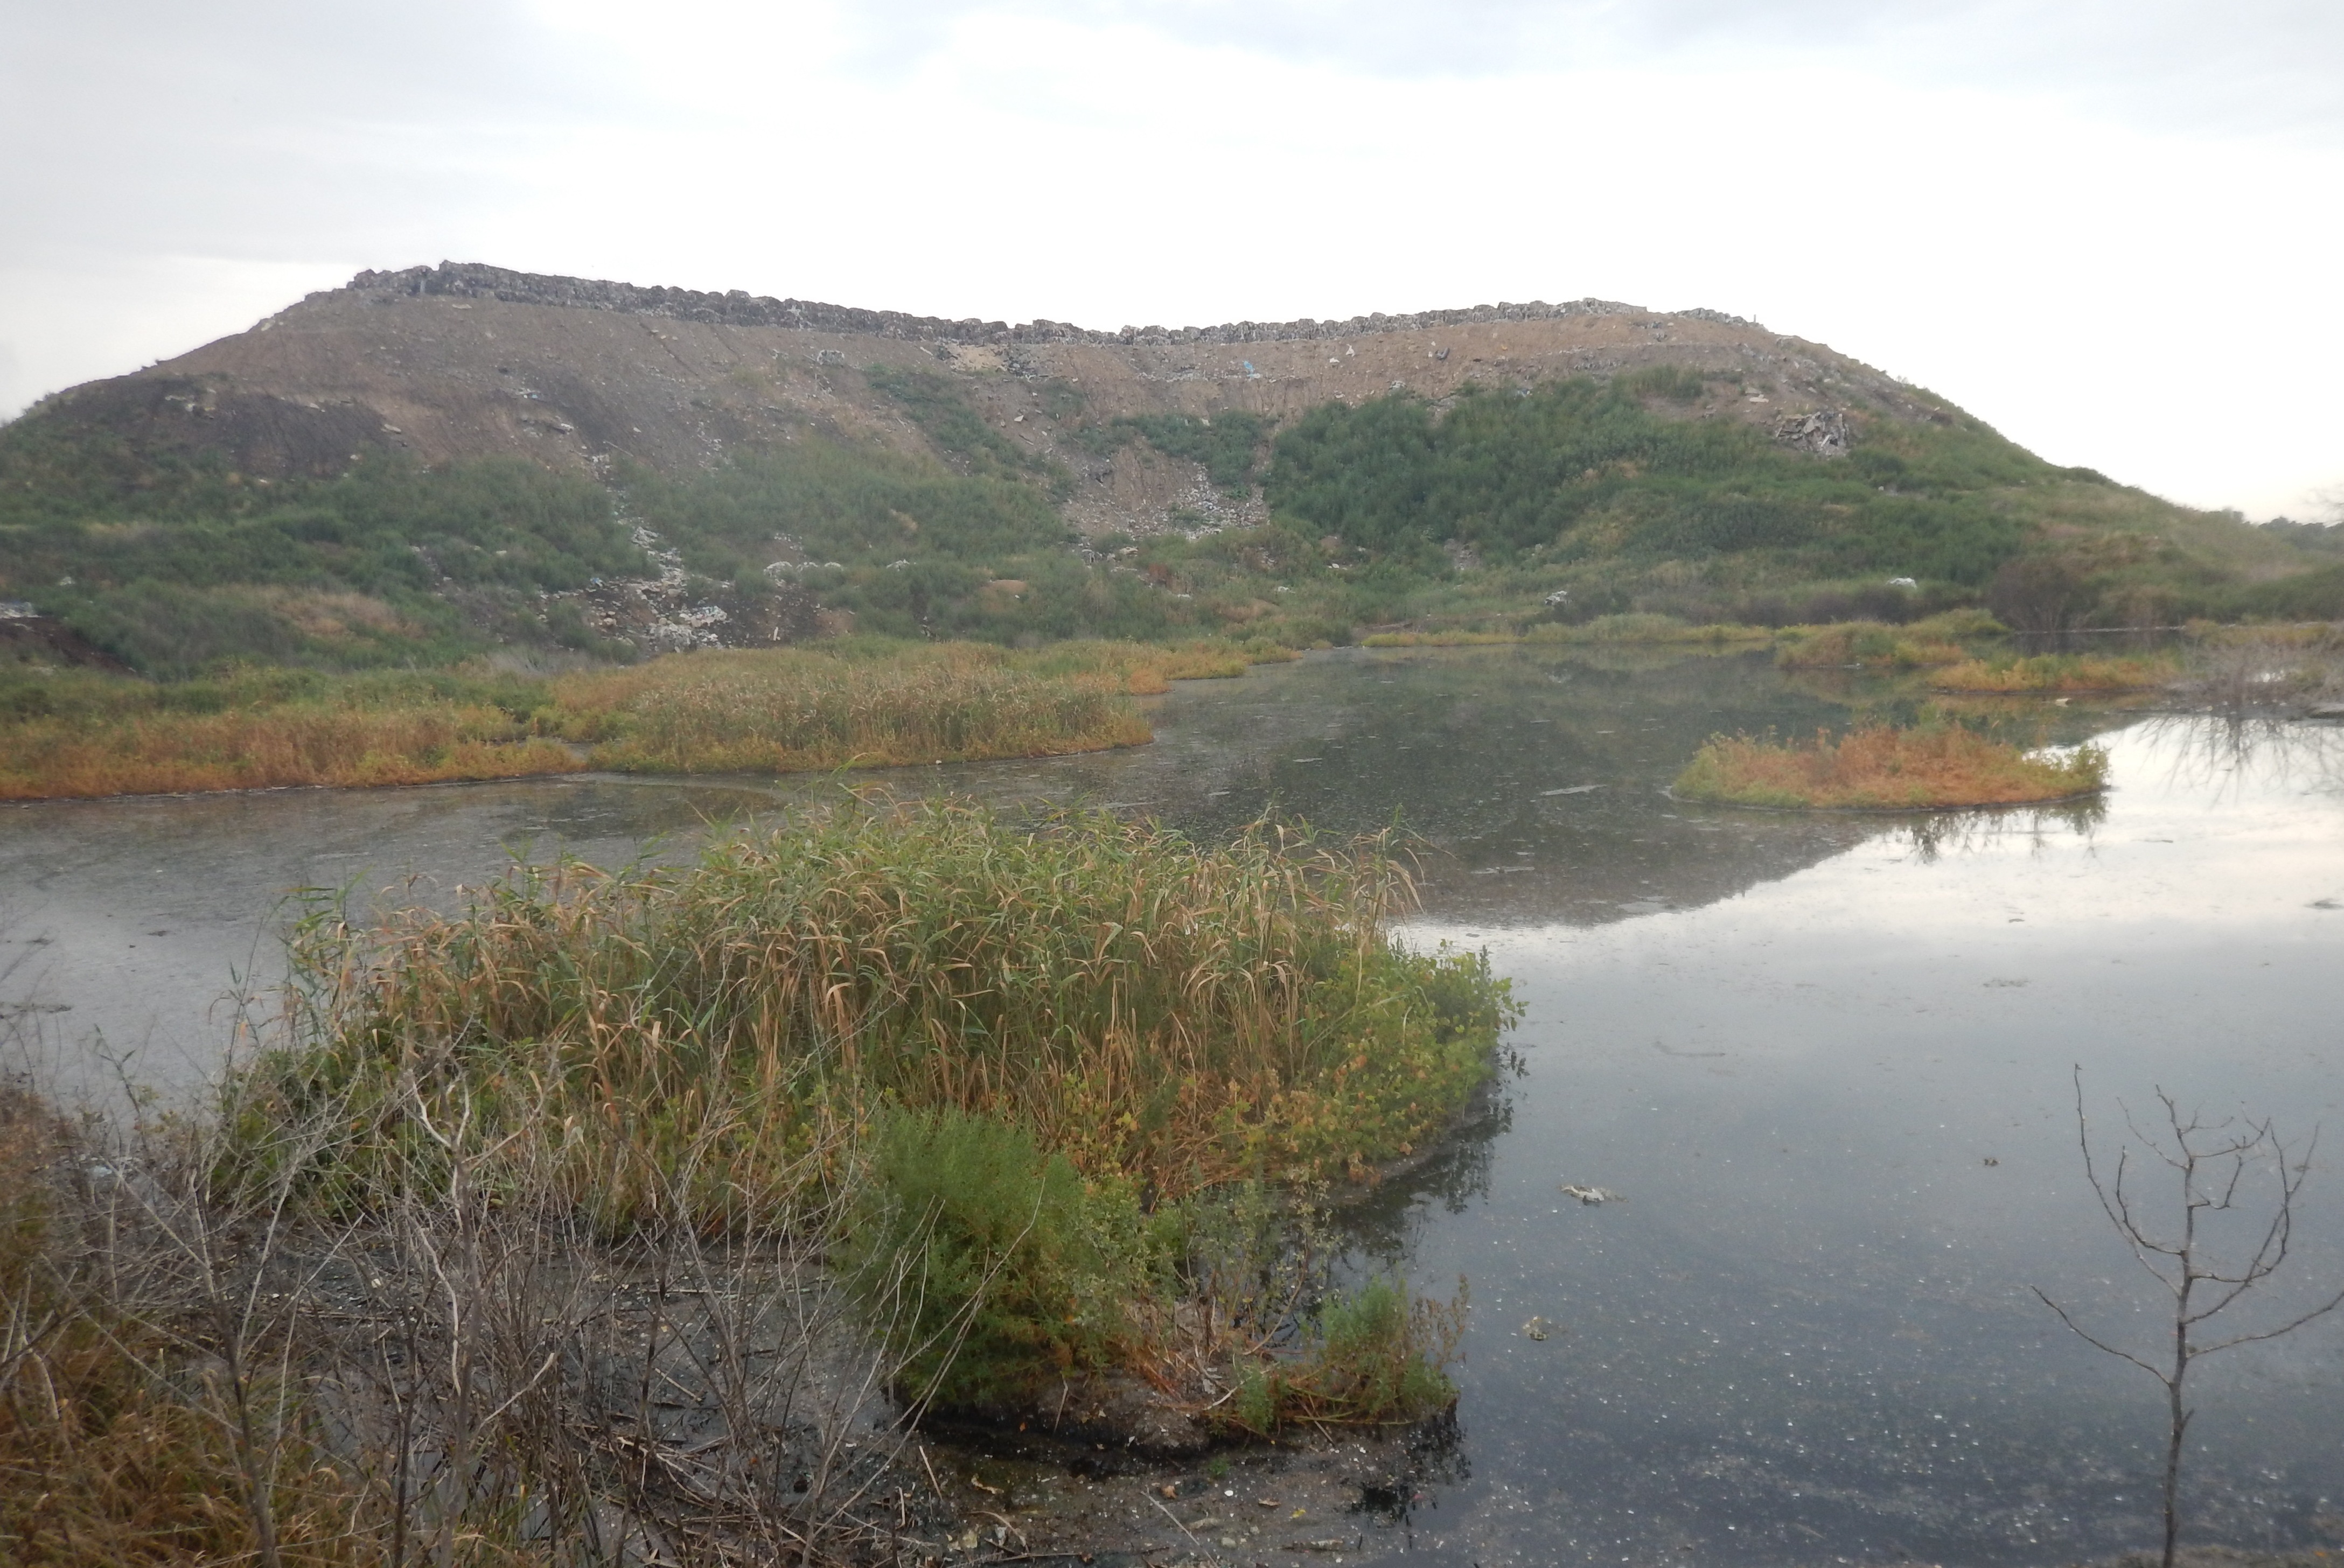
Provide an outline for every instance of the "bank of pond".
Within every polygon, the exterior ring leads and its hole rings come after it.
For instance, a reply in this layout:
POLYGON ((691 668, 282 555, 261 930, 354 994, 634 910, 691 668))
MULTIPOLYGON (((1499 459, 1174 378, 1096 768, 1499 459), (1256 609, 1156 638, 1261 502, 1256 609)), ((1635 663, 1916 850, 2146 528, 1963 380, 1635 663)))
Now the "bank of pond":
POLYGON ((242 1556, 338 1560, 408 1530, 470 1562, 559 1553, 617 1510, 673 1514, 665 1529, 748 1545, 765 1528, 839 1551, 876 1515, 852 1482, 856 1422, 929 1412, 1181 1453, 1306 1426, 1412 1424, 1447 1411, 1464 1301, 1418 1297, 1397 1277, 1336 1280, 1320 1216, 1338 1195, 1434 1144, 1489 1078, 1514 1004, 1480 953, 1399 946, 1387 929, 1412 886, 1388 839, 1327 843, 1266 821, 1215 845, 1097 812, 1019 817, 935 802, 813 809, 777 830, 724 838, 681 869, 518 868, 450 913, 419 910, 363 929, 322 895, 293 921, 282 1011, 203 1114, 149 1126, 128 1157, 17 1093, 1 1110, 0 1278, 15 1322, 0 1462, 44 1485, 0 1488, 0 1523, 40 1562, 242 1556), (640 1464, 683 1409, 707 1412, 728 1475, 647 1502, 640 1464))

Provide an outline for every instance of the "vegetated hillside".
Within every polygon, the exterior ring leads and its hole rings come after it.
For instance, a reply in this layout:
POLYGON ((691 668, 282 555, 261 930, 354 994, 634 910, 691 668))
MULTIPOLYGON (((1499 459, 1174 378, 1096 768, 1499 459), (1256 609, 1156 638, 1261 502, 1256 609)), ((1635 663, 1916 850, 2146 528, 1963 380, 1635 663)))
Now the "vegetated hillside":
POLYGON ((2344 590, 2323 554, 2035 458, 1944 401, 1823 348, 1713 311, 1662 314, 1599 301, 1173 331, 935 320, 811 304, 595 283, 454 265, 360 276, 175 361, 52 397, 0 433, 0 594, 148 672, 177 675, 232 657, 341 666, 448 658, 499 643, 557 643, 588 652, 792 640, 844 628, 1008 639, 1227 629, 1310 641, 1409 618, 1660 611, 1782 621, 1854 608, 1890 617, 1983 597, 2024 622, 2135 624, 2192 613, 2328 613, 2344 590))

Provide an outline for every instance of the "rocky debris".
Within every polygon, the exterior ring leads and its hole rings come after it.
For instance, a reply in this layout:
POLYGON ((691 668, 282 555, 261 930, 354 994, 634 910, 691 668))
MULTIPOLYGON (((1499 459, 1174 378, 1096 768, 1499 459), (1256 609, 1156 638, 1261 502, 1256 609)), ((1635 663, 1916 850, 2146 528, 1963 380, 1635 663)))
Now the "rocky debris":
POLYGON ((1804 415, 1785 415, 1773 425, 1773 440, 1794 449, 1826 457, 1845 456, 1853 437, 1844 413, 1827 407, 1804 415))
POLYGON ((1563 1184, 1560 1190, 1564 1196, 1573 1198, 1584 1206, 1599 1206, 1604 1203, 1622 1201, 1622 1194, 1600 1187, 1574 1184, 1563 1184))
MULTIPOLYGON (((444 262, 436 266, 359 272, 346 287, 350 292, 389 297, 403 296, 483 298, 672 317, 726 326, 785 327, 948 344, 1062 343, 1114 346, 1194 343, 1228 344, 1353 337, 1385 333, 1497 322, 1643 314, 1642 307, 1591 298, 1553 304, 1537 301, 1396 315, 1379 313, 1335 321, 1241 322, 1174 328, 1153 325, 1105 332, 1042 318, 1016 325, 975 318, 951 320, 730 291, 721 293, 523 273, 481 264, 444 262)), ((1715 309, 1696 308, 1672 314, 1679 317, 1743 327, 1756 325, 1715 309)), ((836 350, 817 354, 819 363, 844 362, 836 350)))
POLYGON ((595 635, 653 653, 704 648, 767 647, 811 640, 844 628, 828 623, 814 594, 792 578, 796 563, 777 562, 765 569, 770 589, 758 593, 721 592, 710 598, 655 531, 638 525, 631 538, 658 568, 653 578, 594 579, 586 588, 541 596, 545 607, 571 603, 595 635))
POLYGON ((130 666, 92 643, 62 622, 38 613, 31 604, 21 601, 0 602, 0 659, 42 668, 84 668, 122 674, 134 673, 130 666))

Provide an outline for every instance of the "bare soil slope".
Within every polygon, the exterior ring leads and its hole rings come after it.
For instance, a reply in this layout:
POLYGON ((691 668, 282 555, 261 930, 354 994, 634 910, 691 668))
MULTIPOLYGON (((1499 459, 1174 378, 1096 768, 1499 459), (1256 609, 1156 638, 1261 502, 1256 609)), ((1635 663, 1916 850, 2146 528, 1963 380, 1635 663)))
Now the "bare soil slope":
POLYGON ((404 448, 427 461, 521 452, 551 467, 604 472, 621 457, 672 473, 714 462, 735 444, 781 442, 813 428, 912 451, 934 450, 900 406, 865 379, 873 366, 915 367, 949 375, 989 424, 1076 477, 1067 515, 1087 531, 1152 531, 1177 508, 1236 520, 1258 504, 1221 496, 1200 468, 1134 442, 1102 458, 1063 439, 1061 419, 1246 409, 1281 422, 1329 399, 1357 401, 1403 387, 1438 401, 1470 382, 1503 387, 1671 363, 1740 379, 1687 414, 1753 420, 1806 443, 1832 441, 1834 413, 1925 421, 1950 417, 1938 401, 1827 348, 1713 311, 1663 313, 1603 301, 1485 307, 1399 317, 1096 333, 1054 323, 955 322, 819 305, 525 275, 468 263, 363 275, 343 288, 315 294, 253 327, 138 373, 56 394, 37 414, 108 431, 146 451, 217 448, 252 477, 332 473, 370 448, 404 448))

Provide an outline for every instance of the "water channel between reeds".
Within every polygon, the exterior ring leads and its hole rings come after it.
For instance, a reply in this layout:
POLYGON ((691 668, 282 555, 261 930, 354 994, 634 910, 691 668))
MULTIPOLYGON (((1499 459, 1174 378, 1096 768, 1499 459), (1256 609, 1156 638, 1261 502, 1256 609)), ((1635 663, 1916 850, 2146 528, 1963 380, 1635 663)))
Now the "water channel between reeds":
MULTIPOLYGON (((2163 1412, 2155 1383, 2070 1337, 2029 1291, 2037 1285, 2131 1349, 2157 1353, 2158 1298, 2107 1229, 2078 1162, 2070 1073, 2080 1065, 2096 1135, 2112 1141, 2158 1085, 2214 1114, 2268 1113, 2299 1143, 2324 1121, 2287 1270, 2238 1326, 2261 1327, 2344 1271, 2344 729, 2042 708, 2046 739, 2107 745, 2115 786, 2104 802, 2051 811, 1911 818, 1753 812, 1676 805, 1661 789, 1713 731, 1801 733, 1845 719, 1847 693, 1783 677, 1764 658, 1500 648, 1339 653, 1179 689, 1154 704, 1155 746, 1084 757, 853 776, 854 786, 1116 805, 1207 836, 1274 809, 1339 833, 1400 821, 1430 843, 1410 940, 1485 946, 1527 1005, 1497 1114, 1349 1213, 1360 1268, 1396 1267, 1434 1290, 1464 1273, 1473 1293, 1457 1434, 1397 1517, 1363 1522, 1369 1555, 1439 1563, 1920 1562, 2008 1565, 2074 1561, 2152 1543, 2163 1412), (1607 1188, 1621 1201, 1582 1205, 1562 1185, 1607 1188)), ((843 781, 570 778, 470 786, 47 804, 0 810, 0 1010, 43 1049, 51 1082, 102 1097, 116 1071, 184 1096, 217 1063, 231 972, 268 981, 285 890, 349 883, 360 898, 451 904, 515 856, 684 857, 703 831, 838 790, 843 781)), ((2344 1546, 2344 1314, 2202 1366, 2188 1470, 2193 1537, 2243 1546, 2344 1546)))

